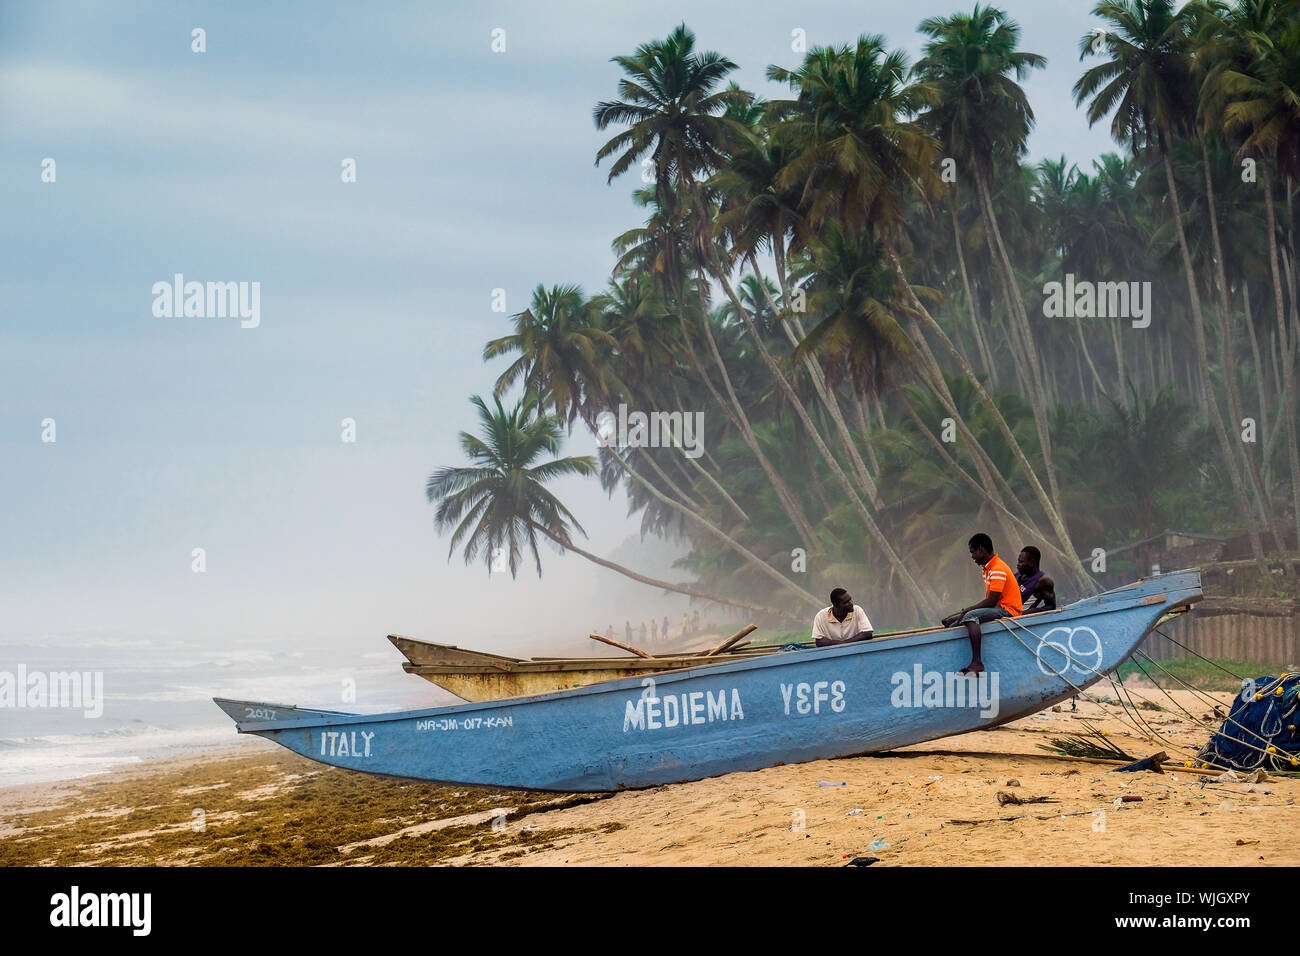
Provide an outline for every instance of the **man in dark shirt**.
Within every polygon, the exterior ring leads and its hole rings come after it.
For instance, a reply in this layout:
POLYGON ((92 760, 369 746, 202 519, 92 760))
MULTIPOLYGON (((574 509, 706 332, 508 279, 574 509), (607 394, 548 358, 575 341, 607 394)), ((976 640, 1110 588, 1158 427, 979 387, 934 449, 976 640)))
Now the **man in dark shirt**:
POLYGON ((1045 574, 1040 567, 1041 555, 1039 549, 1031 545, 1023 548, 1018 557, 1016 579, 1020 589, 1025 613, 1056 609, 1057 605, 1053 579, 1045 574))

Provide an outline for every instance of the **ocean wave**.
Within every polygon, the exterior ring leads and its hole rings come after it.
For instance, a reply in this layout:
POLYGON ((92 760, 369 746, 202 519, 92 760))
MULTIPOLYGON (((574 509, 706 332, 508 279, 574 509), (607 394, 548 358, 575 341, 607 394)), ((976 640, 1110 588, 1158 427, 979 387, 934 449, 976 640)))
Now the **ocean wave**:
POLYGON ((231 747, 253 746, 254 740, 216 731, 188 731, 159 736, 146 747, 141 745, 139 740, 132 741, 130 747, 105 748, 102 742, 96 743, 84 742, 82 746, 67 746, 13 750, 0 750, 0 786, 76 779, 110 771, 131 764, 141 764, 178 756, 189 756, 231 747))
POLYGON ((142 723, 139 727, 128 727, 110 728, 82 734, 50 734, 19 737, 0 737, 0 749, 10 749, 40 747, 56 747, 71 746, 126 739, 133 739, 151 735, 155 736, 186 733, 175 729, 151 725, 142 723))

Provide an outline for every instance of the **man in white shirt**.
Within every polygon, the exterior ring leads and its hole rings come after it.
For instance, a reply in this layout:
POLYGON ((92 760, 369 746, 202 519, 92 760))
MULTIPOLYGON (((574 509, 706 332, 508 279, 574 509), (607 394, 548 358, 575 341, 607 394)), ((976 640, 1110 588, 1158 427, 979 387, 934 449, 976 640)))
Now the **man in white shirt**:
POLYGON ((812 629, 812 636, 817 647, 831 646, 869 640, 873 637, 873 628, 863 608, 853 603, 853 599, 844 588, 836 588, 830 594, 831 606, 818 612, 814 618, 812 629))

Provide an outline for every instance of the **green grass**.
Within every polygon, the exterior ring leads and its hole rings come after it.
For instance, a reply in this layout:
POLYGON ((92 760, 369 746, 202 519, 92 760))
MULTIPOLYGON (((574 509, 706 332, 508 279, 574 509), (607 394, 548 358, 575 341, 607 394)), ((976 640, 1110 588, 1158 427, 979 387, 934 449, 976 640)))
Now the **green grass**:
POLYGON ((1121 679, 1148 679, 1142 668, 1158 686, 1169 689, 1185 689, 1188 684, 1201 690, 1214 691, 1238 691, 1242 681, 1230 674, 1251 678, 1265 675, 1276 676, 1285 669, 1283 665, 1227 658, 1217 658, 1209 661, 1192 657, 1158 661, 1159 666, 1144 660, 1126 662, 1119 667, 1121 679))

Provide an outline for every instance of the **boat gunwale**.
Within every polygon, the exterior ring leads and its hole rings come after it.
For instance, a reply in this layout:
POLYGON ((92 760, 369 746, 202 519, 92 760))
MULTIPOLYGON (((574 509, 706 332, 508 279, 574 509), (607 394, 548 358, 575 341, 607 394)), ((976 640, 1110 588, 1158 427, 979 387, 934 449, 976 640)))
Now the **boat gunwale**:
MULTIPOLYGON (((250 733, 368 723, 382 723, 513 707, 560 698, 570 698, 642 690, 641 677, 628 677, 550 693, 373 714, 354 714, 340 720, 323 720, 317 717, 292 720, 237 723, 237 732, 250 733)), ((1162 614, 1196 603, 1204 597, 1198 586, 1177 588, 1173 593, 1188 592, 1183 596, 1169 601, 1169 590, 1153 595, 1113 600, 1110 591, 1079 600, 1063 608, 1039 613, 1055 615, 1054 620, 1062 621, 1155 605, 1151 597, 1162 597, 1162 614)), ((890 649, 965 638, 964 629, 938 627, 884 639, 858 642, 843 646, 818 648, 820 662, 853 655, 879 653, 890 649)), ((666 684, 699 676, 698 671, 709 670, 709 676, 730 674, 739 671, 783 666, 792 662, 777 653, 746 660, 725 660, 712 664, 666 672, 661 678, 666 684)), ((1000 620, 984 625, 985 642, 997 630, 1012 631, 1000 620)), ((1155 626, 1153 622, 1134 643, 1134 648, 1155 626)), ((1161 576, 1171 578, 1186 572, 1171 572, 1161 576)), ((1140 582, 1116 590, 1129 590, 1140 582)))
MULTIPOLYGON (((627 657, 549 657, 513 658, 405 636, 389 634, 389 640, 401 651, 395 637, 428 647, 444 648, 468 655, 492 659, 524 667, 509 666, 504 668, 506 673, 542 673, 559 672, 542 665, 574 664, 574 669, 618 669, 625 664, 633 664, 642 669, 648 668, 659 662, 678 661, 699 661, 701 665, 769 655, 778 652, 783 645, 760 645, 716 655, 701 652, 663 655, 649 658, 627 657)), ((486 662, 482 664, 422 663, 413 660, 402 651, 407 660, 402 666, 407 673, 455 674, 500 674, 504 667, 486 662)), ((1146 579, 1139 580, 1071 603, 1063 607, 1032 612, 1016 616, 1018 622, 1051 614, 1059 614, 1086 602, 1090 602, 1140 586, 1146 579)), ((953 629, 938 625, 879 634, 870 640, 872 644, 892 640, 935 633, 953 629)), ((813 643, 796 641, 802 648, 813 649, 813 643)), ((1170 576, 1183 572, 1175 570, 1170 576)))

